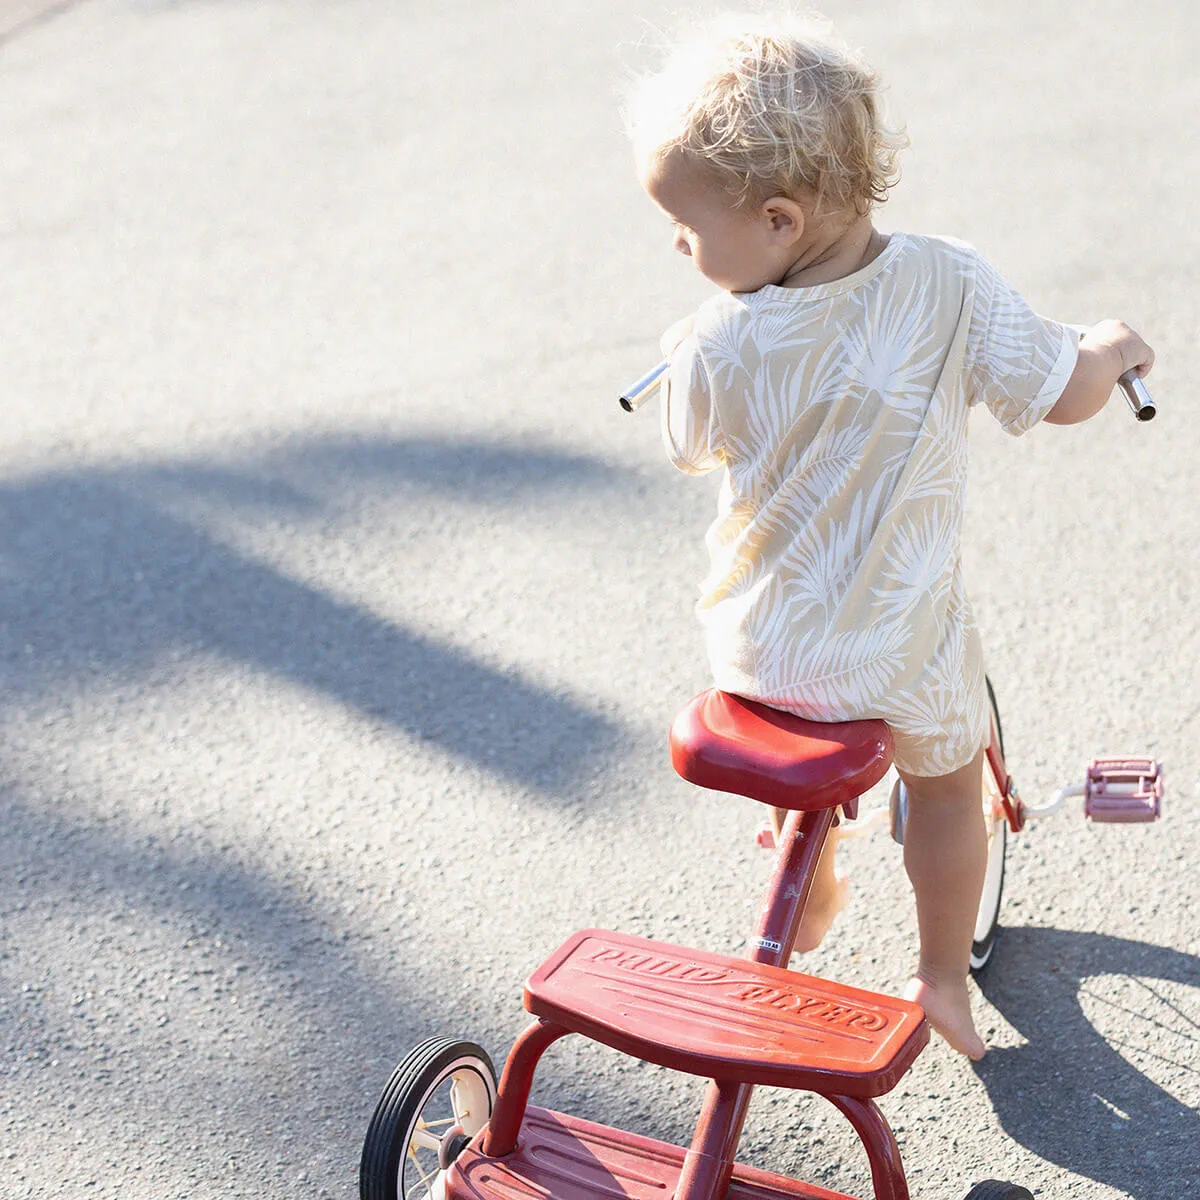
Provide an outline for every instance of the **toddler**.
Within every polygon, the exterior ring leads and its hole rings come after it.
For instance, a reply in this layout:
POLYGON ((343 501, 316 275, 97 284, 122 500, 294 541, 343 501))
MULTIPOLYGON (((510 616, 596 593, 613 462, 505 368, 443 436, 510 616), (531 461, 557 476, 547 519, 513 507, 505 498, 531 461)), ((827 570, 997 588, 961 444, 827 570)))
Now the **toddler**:
MULTIPOLYGON (((635 91, 627 116, 642 184, 673 225, 674 245, 721 291, 663 337, 670 364, 662 386, 662 427, 669 458, 685 473, 723 472, 718 514, 706 537, 712 563, 698 605, 717 687, 822 722, 882 717, 895 734, 895 764, 910 793, 903 861, 915 892, 920 940, 919 963, 905 990, 952 1047, 976 1059, 985 1053, 970 1012, 966 974, 987 855, 980 782, 989 722, 980 639, 963 582, 960 547, 970 407, 981 403, 1015 436, 1041 421, 1071 425, 1099 412, 1125 370, 1150 371, 1154 353, 1126 324, 1106 320, 1084 334, 1037 315, 972 247, 950 239, 876 230, 870 214, 896 180, 895 158, 905 139, 884 125, 872 69, 820 28, 788 18, 738 18, 681 48, 635 91)), ((815 948, 846 899, 846 885, 833 871, 832 839, 819 867, 796 949, 815 948)))

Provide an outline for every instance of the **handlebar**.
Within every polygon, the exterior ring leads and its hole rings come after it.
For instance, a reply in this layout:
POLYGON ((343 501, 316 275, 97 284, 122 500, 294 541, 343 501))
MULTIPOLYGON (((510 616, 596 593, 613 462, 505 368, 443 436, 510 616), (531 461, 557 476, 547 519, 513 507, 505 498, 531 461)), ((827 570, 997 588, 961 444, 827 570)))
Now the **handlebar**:
POLYGON ((1156 406, 1140 375, 1134 370, 1124 374, 1119 378, 1118 382, 1136 419, 1140 421, 1152 420, 1156 414, 1156 406))
POLYGON ((634 412, 643 405, 653 392, 661 377, 670 364, 665 359, 619 396, 619 403, 625 412, 634 412))
MULTIPOLYGON (((1123 374, 1118 381, 1133 414, 1138 421, 1144 422, 1153 419, 1157 412, 1156 405, 1140 375, 1135 370, 1123 374)), ((624 411, 632 413, 636 411, 650 398, 670 363, 664 359, 619 396, 619 404, 624 411)))

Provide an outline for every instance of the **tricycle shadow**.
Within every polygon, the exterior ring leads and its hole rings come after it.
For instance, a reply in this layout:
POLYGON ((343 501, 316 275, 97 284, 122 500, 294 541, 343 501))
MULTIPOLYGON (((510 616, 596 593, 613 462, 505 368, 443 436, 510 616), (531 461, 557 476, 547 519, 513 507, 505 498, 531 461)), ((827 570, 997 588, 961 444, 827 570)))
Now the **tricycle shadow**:
POLYGON ((1007 1134, 1044 1159, 1142 1200, 1182 1195, 1197 1179, 1200 1118, 1194 1099, 1200 1095, 1200 994, 1179 996, 1180 987, 1200 988, 1200 959, 1180 951, 1112 936, 1046 928, 1006 928, 993 962, 978 980, 985 996, 1026 1041, 1021 1046, 993 1049, 974 1067, 1007 1134), (1156 1080, 1170 1081, 1170 1092, 1156 1080))

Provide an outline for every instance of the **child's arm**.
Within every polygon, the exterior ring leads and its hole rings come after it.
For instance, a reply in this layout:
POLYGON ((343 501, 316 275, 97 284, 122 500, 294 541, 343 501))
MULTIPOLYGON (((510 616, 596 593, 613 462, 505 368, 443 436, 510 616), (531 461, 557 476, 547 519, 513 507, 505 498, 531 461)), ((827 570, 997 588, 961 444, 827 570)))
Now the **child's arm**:
POLYGON ((1065 388, 1044 419, 1048 423, 1066 425, 1082 422, 1095 415, 1107 402, 1121 375, 1135 368, 1142 377, 1149 373, 1154 363, 1154 352, 1139 335, 1122 322, 1115 320, 1105 320, 1089 330, 1080 342, 1077 362, 1065 388))
POLYGON ((670 358, 678 346, 691 334, 695 320, 694 315, 690 314, 673 324, 663 333, 660 339, 660 350, 666 358, 670 358))
POLYGON ((696 340, 693 336, 694 316, 688 316, 672 325, 662 336, 660 345, 669 362, 661 383, 661 430, 668 458, 677 469, 687 474, 698 475, 721 467, 724 463, 720 435, 716 425, 710 382, 696 340))

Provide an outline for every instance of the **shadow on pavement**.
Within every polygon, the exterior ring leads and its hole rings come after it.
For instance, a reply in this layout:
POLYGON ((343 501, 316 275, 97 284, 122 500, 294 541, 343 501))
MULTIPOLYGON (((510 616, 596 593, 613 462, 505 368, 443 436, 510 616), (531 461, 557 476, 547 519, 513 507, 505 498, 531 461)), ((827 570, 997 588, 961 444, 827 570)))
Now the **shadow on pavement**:
POLYGON ((619 473, 601 463, 544 449, 515 449, 466 441, 329 439, 264 453, 256 460, 230 465, 185 461, 48 473, 0 486, 0 668, 6 677, 2 705, 10 709, 52 697, 72 679, 136 680, 175 657, 212 656, 249 665, 324 694, 546 797, 563 792, 588 764, 612 753, 625 734, 615 721, 566 694, 421 631, 398 624, 282 571, 219 536, 204 515, 215 506, 244 525, 277 518, 313 523, 344 516, 364 491, 376 517, 381 506, 398 528, 436 543, 438 531, 418 527, 441 494, 468 508, 460 523, 522 521, 532 506, 554 503, 554 495, 620 488, 619 473))
POLYGON ((1200 1172, 1200 1113, 1168 1092, 1116 1050, 1117 1045, 1176 1080, 1191 1094, 1200 1089, 1200 1007, 1191 996, 1186 1006, 1174 1002, 1162 982, 1200 988, 1200 958, 1179 951, 1112 936, 1044 928, 1006 928, 993 960, 979 982, 985 997, 1027 1041, 1019 1047, 993 1049, 975 1067, 1006 1133, 1044 1159, 1141 1200, 1162 1200, 1163 1196, 1191 1194, 1200 1172), (1113 1014, 1129 1040, 1096 1030, 1084 1006, 1096 1013, 1113 1014), (1134 1001, 1113 989, 1126 976, 1134 1001))
POLYGON ((10 0, 4 4, 0 4, 0 46, 16 39, 29 30, 45 24, 79 6, 85 0, 10 0))
MULTIPOLYGON (((231 1196, 298 1195, 324 1200, 350 1195, 367 1121, 395 1063, 427 1036, 446 1033, 479 1039, 501 1067, 515 1031, 525 1025, 518 979, 476 976, 468 993, 455 955, 419 953, 402 933, 417 920, 406 872, 421 869, 396 863, 397 892, 387 900, 401 927, 373 933, 312 896, 305 880, 276 877, 233 847, 138 832, 126 825, 79 814, 17 786, 0 786, 0 1041, 7 1053, 0 1117, 17 1114, 15 1129, 36 1147, 38 1128, 77 1139, 42 1163, 18 1162, 30 1177, 51 1176, 73 1164, 91 1171, 107 1167, 112 1188, 121 1180, 116 1158, 154 1168, 172 1158, 182 1178, 231 1196)), ((542 1063, 534 1101, 570 1111, 584 1101, 625 1127, 642 1127, 653 1103, 621 1073, 642 1065, 619 1060, 611 1077, 572 1067, 579 1045, 542 1063)), ((665 1131, 685 1140, 688 1128, 665 1131)))
MULTIPOLYGON (((549 682, 371 610, 353 586, 322 588, 290 563, 338 569, 331 539, 356 570, 395 535, 454 540, 466 525, 502 536, 547 511, 560 526, 590 521, 630 488, 624 473, 589 457, 464 440, 338 438, 307 440, 219 461, 197 458, 43 471, 0 483, 0 717, 34 728, 90 689, 122 706, 201 671, 248 666, 324 695, 546 798, 571 796, 572 785, 631 736, 617 721, 549 682)), ((313 886, 311 866, 276 872, 220 829, 175 830, 110 811, 111 797, 81 795, 49 766, 34 779, 0 773, 0 1043, 8 1048, 31 1146, 71 1109, 113 1154, 136 1160, 142 1140, 161 1158, 176 1137, 188 1147, 180 1171, 217 1171, 262 1187, 239 1194, 341 1194, 376 1097, 394 1062, 462 1003, 461 963, 405 936, 418 922, 410 865, 397 860, 393 890, 361 899, 378 911, 347 913, 313 886), (311 1169, 312 1185, 282 1175, 311 1169)), ((478 996, 472 1035, 504 1047, 520 1008, 519 989, 507 980, 503 997, 478 996)), ((37 736, 45 747, 76 736, 71 720, 54 719, 37 736)), ((120 754, 119 723, 99 730, 120 754)), ((510 585, 526 565, 505 563, 510 585)), ((481 967, 471 986, 490 985, 481 967)))
MULTIPOLYGON (((318 1177, 304 1194, 332 1196, 357 1153, 372 1105, 396 1057, 433 1030, 446 997, 458 994, 453 980, 406 961, 400 990, 378 959, 336 911, 325 910, 298 886, 273 878, 228 851, 150 837, 49 809, 39 798, 0 788, 0 911, 4 917, 0 978, 0 1037, 7 1048, 9 1097, 22 1096, 20 1127, 59 1126, 73 1109, 80 1130, 103 1128, 109 1151, 154 1163, 165 1155, 187 1159, 192 1170, 220 1171, 233 1194, 259 1194, 307 1163, 318 1177)), ((23 1164, 35 1176, 64 1166, 23 1164)), ((402 868, 397 908, 405 904, 402 868)))

